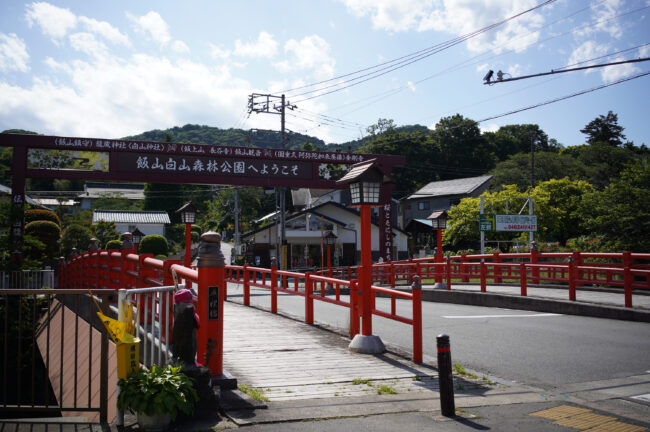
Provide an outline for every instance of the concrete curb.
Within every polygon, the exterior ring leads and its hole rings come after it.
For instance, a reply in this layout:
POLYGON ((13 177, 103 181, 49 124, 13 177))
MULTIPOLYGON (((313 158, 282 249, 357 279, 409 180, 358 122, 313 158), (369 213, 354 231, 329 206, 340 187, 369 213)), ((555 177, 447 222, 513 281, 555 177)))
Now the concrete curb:
POLYGON ((548 299, 489 293, 473 292, 458 290, 449 291, 445 290, 422 289, 422 301, 492 307, 498 307, 532 311, 584 316, 642 322, 650 322, 650 311, 613 306, 564 300, 548 299))

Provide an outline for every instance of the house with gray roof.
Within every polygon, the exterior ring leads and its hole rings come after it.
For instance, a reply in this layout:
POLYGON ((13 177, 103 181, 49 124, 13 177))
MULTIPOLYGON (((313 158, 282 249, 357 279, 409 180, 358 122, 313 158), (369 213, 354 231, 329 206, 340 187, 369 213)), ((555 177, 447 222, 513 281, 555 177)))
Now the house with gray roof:
POLYGON ((132 233, 137 228, 145 235, 150 235, 155 234, 165 236, 165 226, 171 223, 169 216, 166 211, 134 211, 112 210, 94 210, 93 213, 92 225, 96 224, 99 220, 103 220, 107 222, 114 222, 118 232, 122 233, 127 231, 132 233))
POLYGON ((454 205, 458 204, 462 198, 473 197, 477 197, 487 190, 492 176, 483 176, 433 182, 429 183, 409 196, 401 200, 400 217, 398 225, 404 229, 413 219, 426 219, 434 210, 448 210, 454 205))

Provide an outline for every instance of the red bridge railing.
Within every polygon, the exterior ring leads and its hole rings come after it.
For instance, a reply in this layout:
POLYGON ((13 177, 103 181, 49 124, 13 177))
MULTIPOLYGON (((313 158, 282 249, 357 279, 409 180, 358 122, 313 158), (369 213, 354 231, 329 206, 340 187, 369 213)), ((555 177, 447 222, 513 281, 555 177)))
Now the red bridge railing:
MULTIPOLYGON (((119 289, 141 288, 173 285, 172 271, 187 282, 199 283, 199 271, 182 266, 180 261, 155 259, 152 255, 139 255, 129 251, 92 251, 72 258, 59 268, 59 287, 88 290, 108 289, 115 290, 116 296, 119 289)), ((243 303, 250 306, 250 287, 256 287, 271 290, 271 313, 277 313, 278 292, 302 296, 305 301, 305 323, 314 324, 314 300, 349 308, 350 318, 350 337, 352 338, 360 332, 361 298, 356 279, 345 280, 312 273, 302 273, 246 266, 226 266, 225 281, 242 285, 244 293, 243 303)), ((383 287, 372 286, 373 300, 372 314, 413 326, 413 361, 422 362, 422 337, 421 294, 419 290, 405 292, 383 287), (397 308, 398 298, 412 303, 410 316, 398 313, 397 308), (390 310, 377 309, 375 299, 376 294, 390 298, 390 310)), ((145 310, 153 312, 147 317, 141 316, 142 320, 157 319, 159 313, 166 310, 172 311, 172 304, 148 304, 145 310)), ((349 276, 357 274, 352 271, 349 276)))
MULTIPOLYGON (((449 257, 443 262, 435 262, 434 258, 414 259, 377 264, 373 265, 373 281, 395 288, 400 283, 412 283, 413 275, 419 275, 424 282, 446 282, 446 289, 451 291, 453 284, 474 282, 480 284, 482 293, 487 291, 487 284, 516 283, 521 286, 521 296, 527 296, 528 284, 557 284, 567 287, 569 300, 576 300, 576 290, 586 285, 605 287, 622 288, 625 307, 632 307, 632 294, 634 290, 650 290, 650 253, 589 253, 581 252, 559 253, 540 253, 534 250, 530 253, 459 255, 449 257)), ((327 271, 335 277, 356 277, 358 267, 346 267, 327 271)))

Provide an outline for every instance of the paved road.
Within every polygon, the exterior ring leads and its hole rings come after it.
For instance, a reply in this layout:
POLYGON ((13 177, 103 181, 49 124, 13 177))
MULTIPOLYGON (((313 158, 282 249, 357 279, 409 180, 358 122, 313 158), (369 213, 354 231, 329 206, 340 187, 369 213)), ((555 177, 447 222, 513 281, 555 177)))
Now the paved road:
MULTIPOLYGON (((423 302, 423 314, 424 354, 435 358, 435 335, 442 333, 450 334, 453 360, 461 362, 465 367, 496 377, 520 382, 548 389, 559 388, 569 383, 604 380, 642 374, 650 370, 650 324, 575 316, 549 314, 492 308, 423 302)), ((373 321, 374 332, 387 343, 405 347, 411 351, 411 337, 410 326, 375 317, 373 321)), ((315 321, 345 330, 349 327, 347 309, 321 302, 315 302, 315 321)), ((304 298, 280 294, 278 303, 280 311, 302 318, 304 314, 304 298)), ((253 289, 251 302, 266 309, 271 305, 268 291, 253 289)), ((398 303, 398 312, 410 317, 409 303, 398 303)), ((377 306, 385 310, 390 309, 387 300, 377 298, 377 306)), ((233 300, 240 301, 239 290, 228 288, 233 300)))

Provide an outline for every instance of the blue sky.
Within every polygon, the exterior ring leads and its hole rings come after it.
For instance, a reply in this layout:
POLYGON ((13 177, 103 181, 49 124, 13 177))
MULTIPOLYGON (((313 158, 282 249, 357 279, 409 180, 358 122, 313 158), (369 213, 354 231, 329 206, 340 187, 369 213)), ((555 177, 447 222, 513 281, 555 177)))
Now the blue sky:
MULTIPOLYGON (((458 113, 476 121, 650 71, 650 61, 485 86, 481 81, 489 68, 516 76, 544 72, 602 57, 594 62, 609 62, 650 56, 650 0, 558 0, 420 60, 345 89, 355 75, 345 75, 448 42, 540 4, 543 0, 419 0, 187 1, 1 1, 0 8, 0 129, 19 128, 54 135, 114 138, 191 123, 220 127, 279 129, 279 116, 246 113, 249 93, 287 93, 287 99, 298 107, 287 115, 287 129, 316 136, 328 142, 343 142, 364 136, 365 128, 381 118, 393 119, 397 125, 418 124, 434 127, 440 118, 458 113), (328 80, 325 84, 300 90, 291 89, 328 80), (316 90, 308 95, 299 95, 306 90, 316 90)), ((482 130, 494 130, 505 124, 535 123, 564 145, 582 144, 585 137, 578 131, 590 121, 610 110, 616 112, 629 140, 650 145, 649 97, 650 75, 583 95, 509 116, 481 122, 482 130)))

